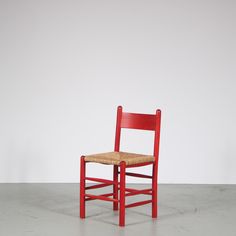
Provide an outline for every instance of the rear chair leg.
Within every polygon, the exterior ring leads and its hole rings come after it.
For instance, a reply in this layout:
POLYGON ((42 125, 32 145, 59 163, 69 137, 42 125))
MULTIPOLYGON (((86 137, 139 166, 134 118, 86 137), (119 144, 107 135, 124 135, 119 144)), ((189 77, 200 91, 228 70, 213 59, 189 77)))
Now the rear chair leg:
POLYGON ((157 163, 154 163, 153 166, 152 183, 152 188, 153 192, 152 193, 152 218, 157 218, 157 208, 158 194, 157 189, 158 191, 157 184, 157 163))
POLYGON ((80 169, 80 218, 85 218, 85 179, 86 167, 86 163, 84 159, 84 156, 81 156, 80 169))
POLYGON ((125 226, 125 174, 126 164, 123 160, 120 164, 120 199, 119 197, 120 203, 120 207, 119 211, 120 209, 119 216, 119 226, 125 226))
MULTIPOLYGON (((118 199, 118 166, 116 165, 114 165, 113 170, 113 179, 114 183, 113 188, 113 197, 114 199, 118 199)), ((118 210, 118 202, 114 202, 113 205, 113 210, 116 211, 118 210)))

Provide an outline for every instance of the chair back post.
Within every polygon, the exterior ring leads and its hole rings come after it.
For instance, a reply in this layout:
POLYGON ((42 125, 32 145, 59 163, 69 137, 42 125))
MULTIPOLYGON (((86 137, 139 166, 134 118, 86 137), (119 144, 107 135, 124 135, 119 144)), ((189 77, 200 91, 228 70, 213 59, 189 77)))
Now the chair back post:
POLYGON ((116 126, 115 141, 114 151, 117 152, 119 152, 120 148, 120 143, 121 127, 122 111, 123 107, 122 109, 122 106, 118 106, 117 109, 117 113, 116 126))
POLYGON ((154 152, 155 162, 158 162, 159 156, 159 149, 160 139, 160 135, 161 119, 161 110, 159 109, 157 110, 156 111, 156 126, 155 131, 154 146, 154 152))

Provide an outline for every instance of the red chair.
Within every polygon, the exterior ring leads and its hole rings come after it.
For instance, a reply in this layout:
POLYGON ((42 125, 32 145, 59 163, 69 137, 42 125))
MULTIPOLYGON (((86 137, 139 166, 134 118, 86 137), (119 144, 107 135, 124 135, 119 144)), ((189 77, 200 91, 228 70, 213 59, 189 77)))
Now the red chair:
POLYGON ((114 152, 103 153, 99 154, 85 156, 81 156, 80 183, 80 218, 85 218, 85 202, 87 201, 96 199, 113 202, 113 210, 118 210, 119 205, 119 226, 125 226, 125 209, 142 205, 152 203, 152 218, 157 218, 157 199, 158 195, 157 190, 158 166, 159 147, 160 137, 161 110, 157 110, 155 114, 140 114, 123 112, 121 105, 117 109, 117 115, 116 130, 114 152), (154 155, 146 155, 124 152, 120 152, 120 142, 121 128, 137 129, 144 130, 154 131, 154 155), (103 164, 108 164, 113 165, 113 180, 109 180, 91 177, 86 177, 86 163, 90 162, 93 162, 103 164), (126 188, 126 175, 135 177, 152 179, 152 188, 148 189, 139 190, 131 188, 126 188), (148 175, 126 172, 126 168, 145 166, 148 165, 152 165, 152 175, 148 175), (151 195, 151 199, 126 205, 125 202, 125 197, 137 195, 139 194, 151 195), (85 190, 105 187, 113 185, 113 192, 108 194, 96 195, 86 193, 85 190), (87 180, 100 183, 86 187, 85 182, 87 180), (120 174, 120 181, 117 179, 120 174))

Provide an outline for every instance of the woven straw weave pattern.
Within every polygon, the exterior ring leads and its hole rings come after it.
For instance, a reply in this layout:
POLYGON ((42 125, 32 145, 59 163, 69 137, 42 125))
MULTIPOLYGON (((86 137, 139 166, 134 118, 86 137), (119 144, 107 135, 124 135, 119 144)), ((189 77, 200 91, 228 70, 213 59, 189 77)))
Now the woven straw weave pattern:
POLYGON ((119 162, 125 161, 126 163, 126 165, 130 165, 143 163, 146 162, 153 162, 154 160, 154 156, 148 155, 137 154, 133 153, 121 152, 109 152, 105 153, 102 153, 90 155, 85 156, 85 161, 90 162, 101 163, 103 164, 118 165, 121 163, 119 162))

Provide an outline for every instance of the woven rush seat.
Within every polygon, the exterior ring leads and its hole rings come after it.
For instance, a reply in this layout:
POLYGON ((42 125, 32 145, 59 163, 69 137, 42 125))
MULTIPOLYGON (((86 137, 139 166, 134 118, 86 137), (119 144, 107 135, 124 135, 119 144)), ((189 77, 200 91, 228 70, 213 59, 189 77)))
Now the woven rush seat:
POLYGON ((114 165, 118 165, 123 161, 127 164, 125 165, 130 165, 139 164, 147 162, 154 162, 154 156, 148 155, 137 154, 133 153, 121 152, 109 152, 105 153, 102 153, 84 156, 86 157, 84 158, 86 162, 93 162, 97 163, 114 165))

